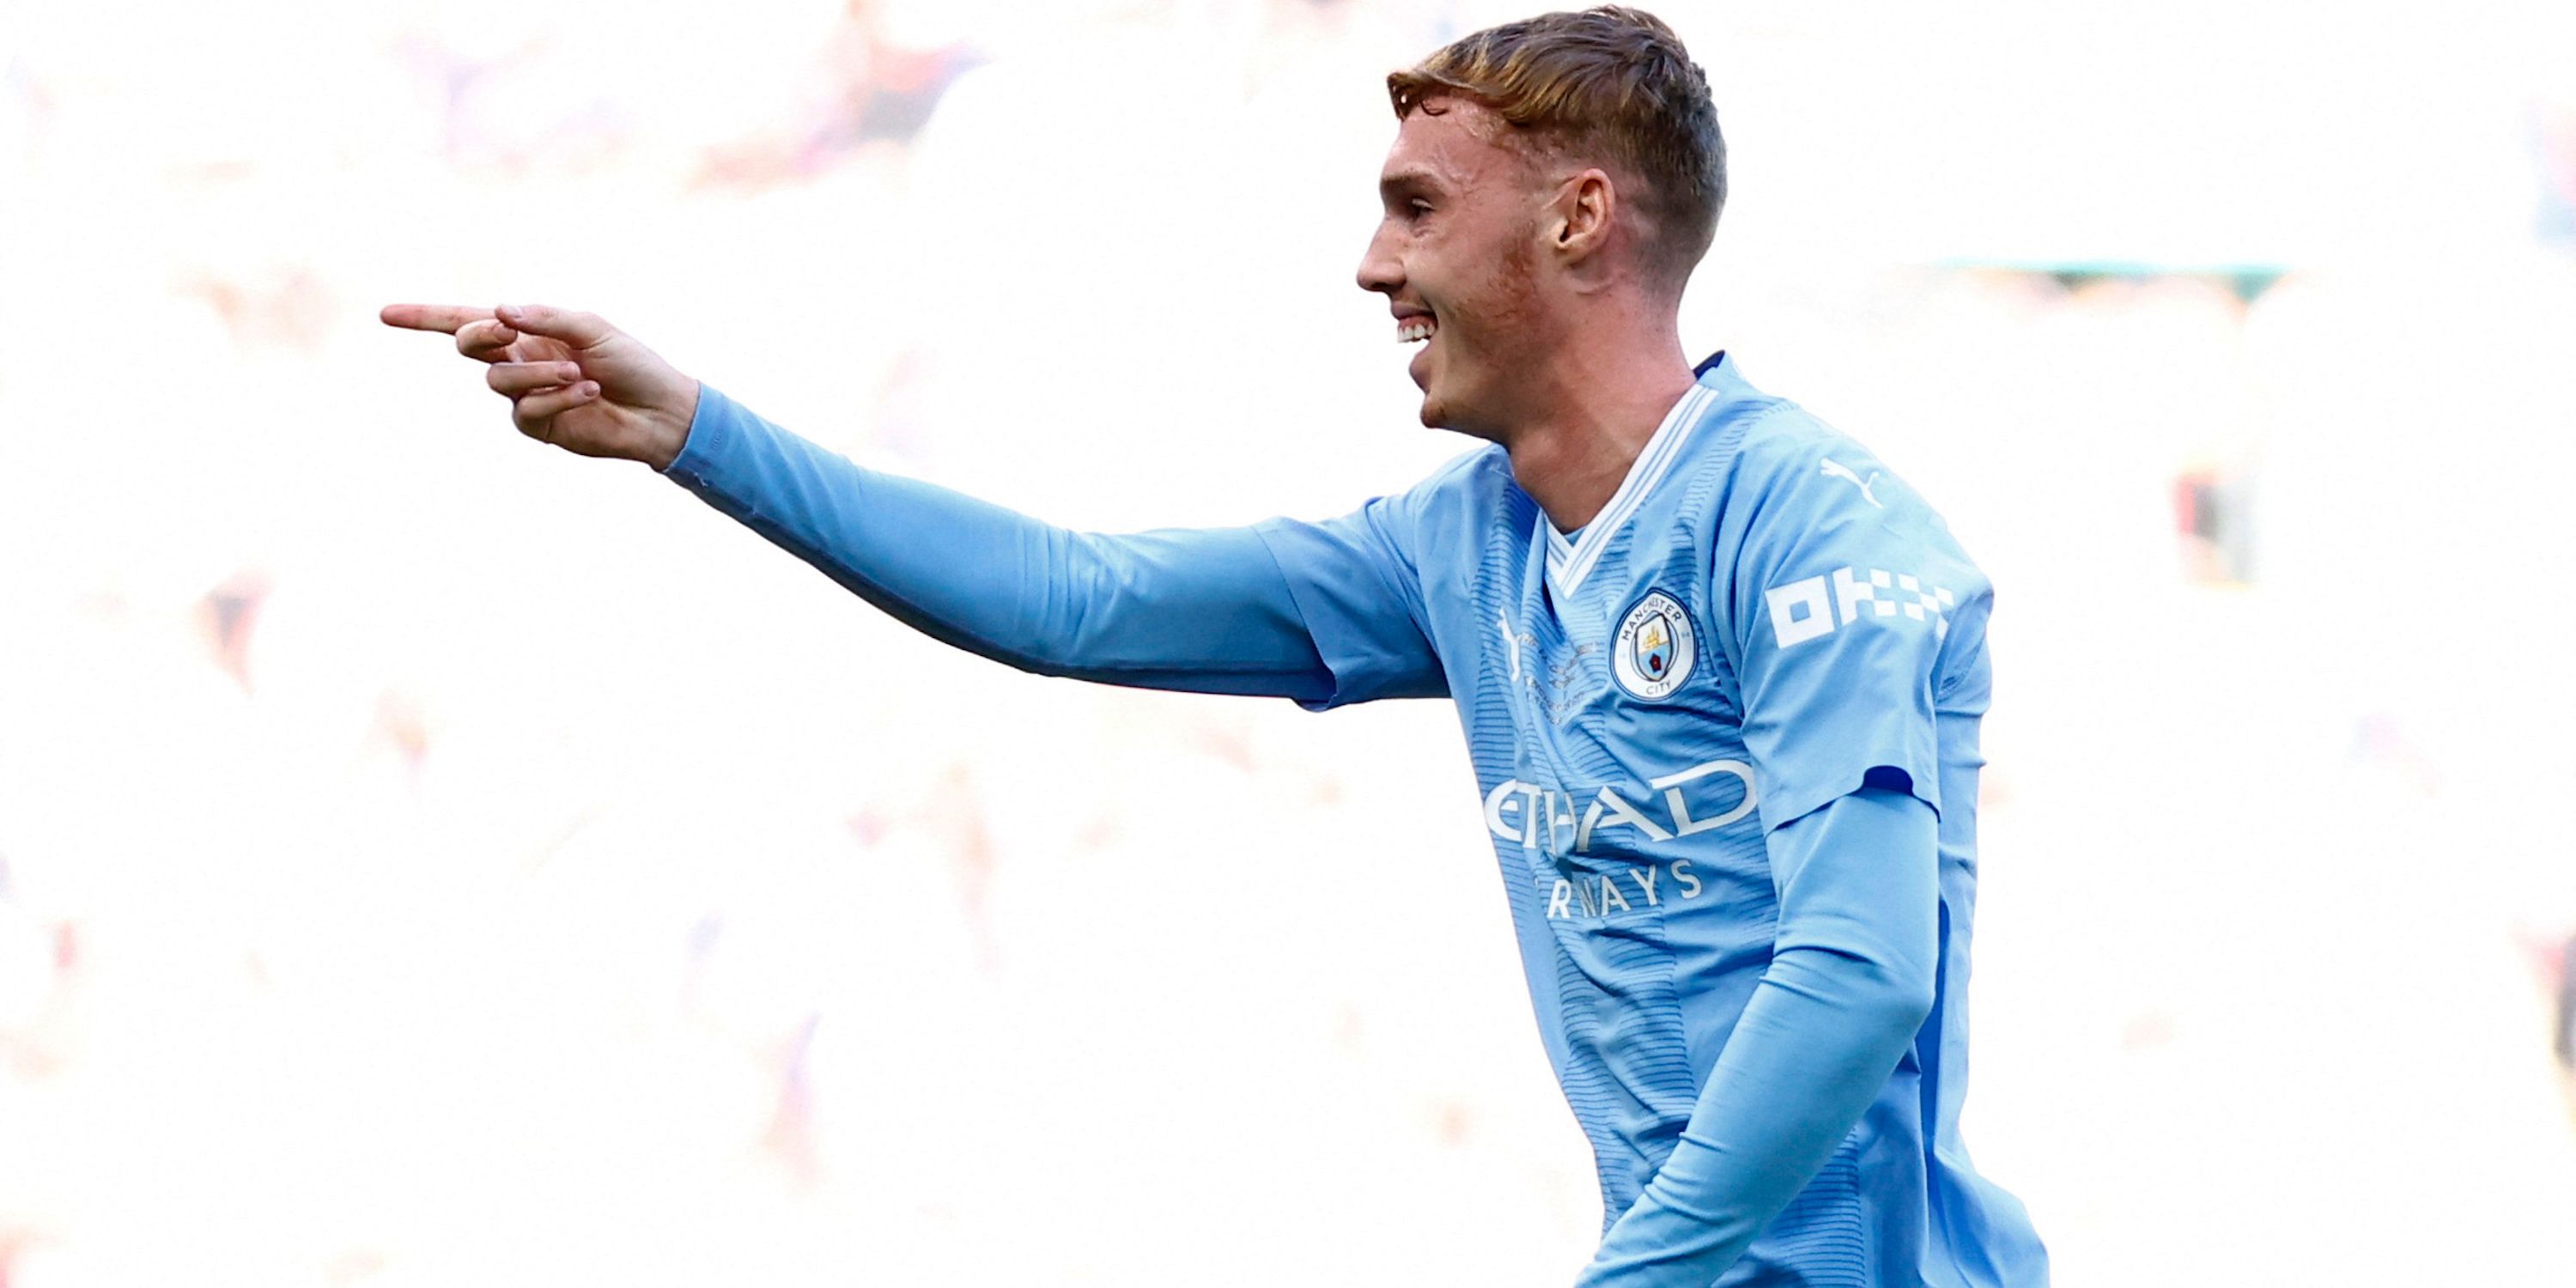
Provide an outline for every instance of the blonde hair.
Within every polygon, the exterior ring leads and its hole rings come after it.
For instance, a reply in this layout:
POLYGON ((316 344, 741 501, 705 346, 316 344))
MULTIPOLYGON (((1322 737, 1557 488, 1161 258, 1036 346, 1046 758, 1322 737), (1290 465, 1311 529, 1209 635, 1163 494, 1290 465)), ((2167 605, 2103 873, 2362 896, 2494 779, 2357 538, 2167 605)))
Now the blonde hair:
POLYGON ((1670 27, 1650 14, 1623 6, 1604 6, 1577 13, 1552 13, 1479 31, 1438 50, 1415 67, 1390 74, 1386 83, 1399 122, 1432 98, 1453 95, 1481 104, 1538 148, 1608 161, 1646 186, 1636 198, 1653 230, 1648 252, 1658 265, 1684 280, 1709 248, 1726 193, 1724 146, 1706 78, 1670 27))

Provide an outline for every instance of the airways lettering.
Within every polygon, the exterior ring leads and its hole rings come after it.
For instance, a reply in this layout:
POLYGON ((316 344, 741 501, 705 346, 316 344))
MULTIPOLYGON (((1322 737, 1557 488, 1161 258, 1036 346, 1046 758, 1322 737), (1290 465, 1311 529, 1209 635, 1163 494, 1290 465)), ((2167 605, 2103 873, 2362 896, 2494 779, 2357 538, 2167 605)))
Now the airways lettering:
POLYGON ((1665 901, 1660 892, 1669 887, 1675 900, 1686 901, 1697 898, 1705 886, 1688 858, 1665 865, 1648 864, 1621 874, 1589 874, 1578 877, 1556 877, 1551 883, 1541 879, 1547 891, 1546 916, 1554 921, 1574 917, 1599 917, 1640 907, 1661 907, 1665 901), (1673 881, 1667 888, 1662 880, 1668 873, 1673 881))

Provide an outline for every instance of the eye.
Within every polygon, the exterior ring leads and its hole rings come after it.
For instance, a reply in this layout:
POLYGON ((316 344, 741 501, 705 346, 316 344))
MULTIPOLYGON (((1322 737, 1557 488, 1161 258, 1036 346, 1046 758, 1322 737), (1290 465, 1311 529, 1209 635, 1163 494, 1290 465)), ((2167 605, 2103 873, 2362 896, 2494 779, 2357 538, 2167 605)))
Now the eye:
POLYGON ((1406 211, 1409 217, 1419 218, 1430 213, 1432 208, 1429 202, 1419 198, 1409 199, 1406 205, 1406 211))

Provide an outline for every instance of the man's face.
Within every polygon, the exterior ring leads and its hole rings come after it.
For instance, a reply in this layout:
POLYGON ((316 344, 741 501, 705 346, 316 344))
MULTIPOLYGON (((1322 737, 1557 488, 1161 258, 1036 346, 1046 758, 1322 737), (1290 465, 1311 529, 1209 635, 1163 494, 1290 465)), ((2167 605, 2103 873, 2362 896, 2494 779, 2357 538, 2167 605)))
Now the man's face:
POLYGON ((1498 440, 1508 432, 1516 391, 1552 341, 1536 278, 1542 199, 1535 165, 1506 141, 1507 124, 1477 103, 1455 98, 1434 98, 1404 118, 1379 180, 1384 215, 1358 269, 1359 286, 1389 296, 1400 341, 1419 344, 1408 370, 1423 394, 1422 423, 1498 440))

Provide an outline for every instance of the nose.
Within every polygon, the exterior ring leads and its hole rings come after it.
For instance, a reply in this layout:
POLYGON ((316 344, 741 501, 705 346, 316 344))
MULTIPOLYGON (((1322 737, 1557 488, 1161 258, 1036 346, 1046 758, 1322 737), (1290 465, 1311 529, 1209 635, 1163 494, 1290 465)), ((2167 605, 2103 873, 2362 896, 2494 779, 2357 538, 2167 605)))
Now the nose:
POLYGON ((1405 277, 1402 262, 1395 252, 1387 225, 1382 222, 1366 247, 1358 269, 1356 281, 1361 290, 1394 295, 1402 287, 1405 277))

